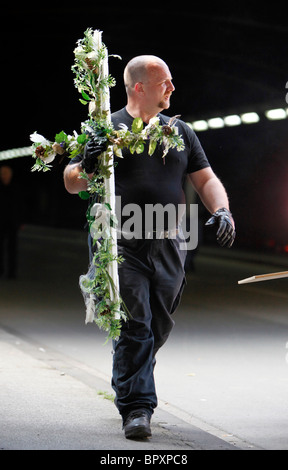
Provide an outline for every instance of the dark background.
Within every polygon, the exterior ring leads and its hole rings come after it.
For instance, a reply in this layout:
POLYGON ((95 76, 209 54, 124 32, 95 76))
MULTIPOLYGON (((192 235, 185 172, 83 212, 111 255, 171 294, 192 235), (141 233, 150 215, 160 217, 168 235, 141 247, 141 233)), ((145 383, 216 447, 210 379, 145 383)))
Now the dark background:
MULTIPOLYGON (((133 56, 147 53, 160 56, 169 64, 176 90, 173 95, 169 115, 179 114, 186 121, 251 111, 260 113, 260 123, 197 133, 215 171, 226 187, 237 226, 237 247, 285 252, 288 242, 288 151, 287 120, 271 122, 264 117, 264 110, 278 107, 287 107, 286 96, 288 45, 288 15, 283 3, 240 2, 236 4, 217 2, 156 3, 96 2, 66 4, 62 2, 21 6, 7 2, 1 10, 1 109, 2 113, 0 150, 30 145, 29 135, 35 131, 52 140, 62 129, 69 133, 80 130, 80 125, 87 117, 87 110, 78 100, 80 96, 74 86, 71 68, 74 60, 73 50, 87 27, 103 30, 103 40, 110 54, 119 54, 123 59, 110 58, 110 73, 116 78, 117 86, 111 90, 111 111, 115 111, 127 104, 122 77, 124 66, 133 56)), ((79 197, 67 194, 63 186, 63 170, 66 162, 56 162, 50 173, 31 173, 32 158, 27 157, 8 161, 14 168, 19 200, 24 208, 23 222, 65 228, 83 228, 86 205, 79 197)))

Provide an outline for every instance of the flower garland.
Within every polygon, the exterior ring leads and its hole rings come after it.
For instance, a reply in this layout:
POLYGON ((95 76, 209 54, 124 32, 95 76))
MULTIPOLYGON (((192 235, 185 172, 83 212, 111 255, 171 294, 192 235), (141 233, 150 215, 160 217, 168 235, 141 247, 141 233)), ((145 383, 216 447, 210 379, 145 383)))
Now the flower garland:
POLYGON ((109 88, 115 86, 115 79, 107 74, 103 74, 103 65, 107 57, 107 49, 99 38, 99 32, 89 28, 85 31, 83 39, 79 40, 74 51, 75 59, 72 69, 75 75, 74 83, 81 95, 80 102, 89 108, 89 119, 81 124, 81 133, 74 132, 70 135, 62 131, 55 136, 54 143, 36 132, 30 135, 35 162, 31 171, 50 171, 52 161, 58 156, 72 158, 84 152, 85 146, 91 137, 99 143, 107 142, 107 151, 99 157, 99 167, 97 172, 90 180, 84 170, 80 176, 87 180, 87 191, 83 191, 78 195, 83 199, 89 199, 96 195, 98 202, 90 204, 87 214, 87 220, 96 250, 91 264, 88 273, 80 277, 80 285, 86 305, 86 322, 94 320, 100 329, 108 331, 108 338, 118 339, 121 328, 121 321, 126 321, 129 315, 122 300, 116 290, 115 284, 108 268, 112 262, 120 263, 124 260, 113 254, 111 229, 116 227, 117 222, 107 199, 105 184, 112 174, 111 155, 122 158, 122 149, 127 148, 133 154, 142 154, 145 144, 149 144, 148 153, 152 157, 158 143, 163 145, 163 159, 171 147, 180 151, 184 149, 184 145, 182 137, 178 135, 178 129, 175 125, 177 117, 171 119, 167 125, 161 126, 158 117, 152 118, 145 128, 141 118, 134 119, 131 131, 123 123, 116 131, 108 117, 110 110, 103 103, 109 92, 109 88))

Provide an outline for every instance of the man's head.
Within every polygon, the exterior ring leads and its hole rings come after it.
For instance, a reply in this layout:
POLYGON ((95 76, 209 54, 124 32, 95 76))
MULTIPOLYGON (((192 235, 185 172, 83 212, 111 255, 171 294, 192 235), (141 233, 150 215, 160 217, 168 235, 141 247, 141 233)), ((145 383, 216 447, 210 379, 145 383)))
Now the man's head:
POLYGON ((126 67, 124 73, 124 81, 128 98, 128 103, 136 104, 149 113, 156 114, 164 109, 168 109, 170 106, 170 96, 175 89, 172 83, 172 79, 170 71, 166 63, 161 59, 155 56, 149 55, 137 56, 129 62, 126 67))

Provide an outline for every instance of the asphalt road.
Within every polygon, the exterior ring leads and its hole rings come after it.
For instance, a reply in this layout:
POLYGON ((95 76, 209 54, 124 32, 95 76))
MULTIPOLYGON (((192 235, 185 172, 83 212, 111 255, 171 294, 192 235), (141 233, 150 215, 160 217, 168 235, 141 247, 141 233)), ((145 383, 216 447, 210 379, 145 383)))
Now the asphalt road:
POLYGON ((0 399, 1 403, 0 448, 5 449, 125 449, 232 450, 288 450, 288 321, 287 306, 288 296, 286 279, 238 286, 238 280, 257 274, 285 270, 287 265, 285 257, 263 259, 257 254, 244 255, 236 250, 200 249, 195 259, 195 269, 187 274, 187 284, 180 307, 174 315, 175 327, 167 343, 158 354, 155 375, 160 407, 155 411, 153 439, 146 443, 134 443, 123 438, 119 416, 109 396, 112 392, 110 385, 112 356, 110 343, 104 345, 106 335, 93 324, 85 325, 84 305, 78 286, 78 276, 86 271, 88 261, 85 234, 75 231, 54 230, 38 227, 25 227, 20 236, 19 259, 19 277, 15 280, 0 280, 0 399))

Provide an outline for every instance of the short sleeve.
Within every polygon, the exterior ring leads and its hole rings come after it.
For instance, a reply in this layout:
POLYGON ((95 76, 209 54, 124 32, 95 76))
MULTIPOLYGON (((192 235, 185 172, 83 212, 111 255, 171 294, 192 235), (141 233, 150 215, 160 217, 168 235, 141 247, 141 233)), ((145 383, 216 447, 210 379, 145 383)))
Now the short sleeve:
POLYGON ((74 157, 75 158, 70 159, 69 163, 68 164, 70 165, 81 162, 83 158, 83 155, 81 154, 79 154, 74 157))
POLYGON ((185 139, 187 147, 188 152, 188 159, 187 174, 192 173, 211 166, 205 152, 198 138, 193 130, 186 123, 182 122, 183 130, 183 135, 185 139))

